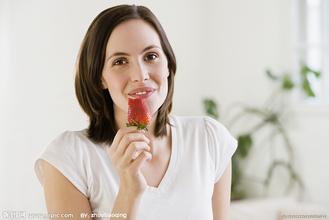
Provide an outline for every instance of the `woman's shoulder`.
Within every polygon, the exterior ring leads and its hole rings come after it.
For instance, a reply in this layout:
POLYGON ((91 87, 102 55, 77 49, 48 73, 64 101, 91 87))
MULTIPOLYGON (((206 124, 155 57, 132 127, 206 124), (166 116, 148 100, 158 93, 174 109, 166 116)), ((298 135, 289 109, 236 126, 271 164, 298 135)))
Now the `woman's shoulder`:
POLYGON ((54 141, 67 141, 78 138, 79 139, 84 139, 82 138, 86 135, 87 129, 83 129, 81 130, 66 130, 61 132, 57 134, 53 140, 54 141))
POLYGON ((235 138, 233 137, 231 133, 224 124, 217 120, 208 116, 171 116, 171 122, 173 122, 173 126, 185 137, 197 137, 201 140, 207 141, 211 147, 216 147, 214 146, 220 147, 220 145, 226 145, 223 143, 227 141, 231 142, 235 142, 235 138))
POLYGON ((73 153, 73 154, 77 152, 81 152, 81 153, 89 151, 96 146, 102 146, 99 144, 97 144, 91 141, 88 137, 87 133, 87 129, 82 129, 84 130, 75 130, 77 131, 70 130, 66 130, 60 133, 56 136, 50 142, 47 146, 47 150, 53 150, 59 152, 73 153))
POLYGON ((91 144, 92 142, 88 137, 87 133, 87 129, 83 129, 81 130, 66 130, 58 134, 51 142, 52 143, 68 144, 70 144, 74 143, 75 145, 78 144, 91 144))
POLYGON ((44 161, 48 162, 67 178, 70 182, 86 196, 89 196, 88 188, 90 173, 90 154, 90 150, 87 149, 88 144, 88 140, 85 129, 78 131, 71 131, 67 130, 60 133, 51 140, 45 148, 41 155, 36 159, 34 166, 35 172, 41 184, 43 185, 44 179, 44 170, 43 172, 44 161))
POLYGON ((174 126, 175 124, 180 125, 186 127, 201 127, 206 128, 204 127, 219 128, 224 128, 224 125, 220 122, 208 116, 203 115, 187 116, 175 115, 171 115, 171 122, 174 122, 174 126))

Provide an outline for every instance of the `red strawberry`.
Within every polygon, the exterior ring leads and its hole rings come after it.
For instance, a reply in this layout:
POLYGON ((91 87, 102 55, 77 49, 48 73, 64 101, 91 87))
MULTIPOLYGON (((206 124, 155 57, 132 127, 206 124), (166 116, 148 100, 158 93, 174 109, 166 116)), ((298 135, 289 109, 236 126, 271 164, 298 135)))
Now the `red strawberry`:
POLYGON ((134 99, 128 98, 128 120, 127 127, 132 126, 136 126, 138 130, 147 130, 147 126, 151 120, 151 114, 148 107, 146 100, 142 98, 138 98, 134 99))

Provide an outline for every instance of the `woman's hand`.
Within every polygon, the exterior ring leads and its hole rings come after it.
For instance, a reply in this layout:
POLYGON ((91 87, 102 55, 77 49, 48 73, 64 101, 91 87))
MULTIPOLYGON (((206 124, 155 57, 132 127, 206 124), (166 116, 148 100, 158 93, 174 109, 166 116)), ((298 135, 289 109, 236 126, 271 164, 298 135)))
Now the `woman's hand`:
POLYGON ((141 168, 144 162, 152 158, 150 151, 150 139, 145 135, 145 131, 141 130, 138 130, 134 127, 129 127, 125 128, 121 128, 117 133, 111 145, 107 150, 109 156, 119 175, 120 181, 120 186, 119 192, 124 195, 131 197, 139 197, 145 190, 147 186, 147 183, 142 173, 141 172, 141 168))

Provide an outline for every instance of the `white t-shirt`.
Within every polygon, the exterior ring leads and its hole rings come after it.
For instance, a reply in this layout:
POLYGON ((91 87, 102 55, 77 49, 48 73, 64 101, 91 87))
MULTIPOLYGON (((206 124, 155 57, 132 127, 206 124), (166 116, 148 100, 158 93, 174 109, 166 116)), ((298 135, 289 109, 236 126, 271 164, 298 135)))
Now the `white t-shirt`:
MULTIPOLYGON (((214 185, 222 175, 237 147, 237 141, 221 123, 209 117, 204 116, 192 117, 170 116, 172 139, 172 151, 167 171, 157 188, 148 186, 142 197, 139 207, 137 220, 183 220, 212 220, 212 195, 214 185)), ((95 219, 108 219, 118 191, 119 181, 117 173, 105 151, 106 146, 93 143, 87 138, 86 129, 81 131, 67 131, 61 134, 49 144, 42 155, 35 163, 35 171, 41 184, 43 183, 42 172, 40 165, 40 159, 44 159, 55 167, 80 191, 89 199, 95 219)))

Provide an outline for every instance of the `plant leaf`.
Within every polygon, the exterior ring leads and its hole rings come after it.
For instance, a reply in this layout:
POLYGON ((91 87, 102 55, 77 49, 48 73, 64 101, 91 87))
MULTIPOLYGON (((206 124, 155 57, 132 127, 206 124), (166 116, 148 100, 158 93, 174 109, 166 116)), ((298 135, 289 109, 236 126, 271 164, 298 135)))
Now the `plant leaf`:
POLYGON ((321 76, 321 72, 319 71, 312 71, 316 78, 319 78, 321 76))
POLYGON ((313 74, 316 78, 319 78, 321 76, 321 72, 316 70, 312 69, 306 65, 304 63, 301 69, 301 72, 302 76, 306 76, 305 77, 309 74, 313 74))
POLYGON ((307 96, 311 97, 315 97, 315 94, 312 89, 310 84, 309 80, 305 77, 303 80, 302 86, 303 90, 306 94, 307 96))
POLYGON ((232 158, 232 190, 240 183, 241 179, 241 168, 239 166, 239 157, 238 159, 237 154, 234 154, 232 158))
POLYGON ((207 98, 209 99, 204 99, 203 102, 206 113, 208 115, 216 119, 220 118, 219 117, 218 109, 217 104, 214 100, 207 98))
POLYGON ((300 72, 302 76, 305 76, 306 78, 306 76, 310 70, 310 69, 307 65, 303 64, 301 68, 301 72, 300 72))
POLYGON ((279 80, 279 77, 274 74, 273 73, 271 70, 267 69, 266 71, 266 75, 271 79, 275 81, 279 80))
POLYGON ((295 85, 291 78, 292 77, 288 74, 284 74, 284 75, 282 79, 282 88, 285 90, 289 90, 293 89, 295 85))
POLYGON ((245 135, 240 135, 238 138, 238 143, 237 154, 238 154, 242 157, 240 158, 245 158, 248 154, 253 142, 252 139, 251 134, 243 134, 245 135))

